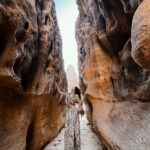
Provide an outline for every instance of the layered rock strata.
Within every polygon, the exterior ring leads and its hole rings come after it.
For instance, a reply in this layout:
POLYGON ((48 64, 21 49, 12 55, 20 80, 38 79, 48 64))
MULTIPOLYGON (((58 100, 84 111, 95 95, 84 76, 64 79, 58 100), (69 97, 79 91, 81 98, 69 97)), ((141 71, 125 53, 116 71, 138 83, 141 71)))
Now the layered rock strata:
POLYGON ((55 6, 53 0, 48 1, 44 0, 7 0, 9 1, 1 0, 0 3, 0 150, 21 150, 25 149, 30 150, 40 150, 50 141, 56 136, 64 124, 64 120, 66 108, 65 104, 59 105, 60 97, 61 96, 57 90, 56 83, 62 91, 66 91, 67 86, 66 77, 63 67, 63 62, 61 48, 62 44, 56 17, 55 6))
POLYGON ((99 134, 99 136, 110 149, 135 150, 135 149, 142 150, 148 150, 150 146, 149 126, 150 122, 150 71, 149 72, 150 65, 149 44, 150 38, 149 34, 150 30, 149 26, 150 24, 150 0, 114 0, 116 1, 108 0, 77 0, 79 15, 76 24, 76 36, 78 47, 79 65, 80 85, 81 89, 84 94, 86 103, 88 104, 88 117, 93 126, 94 130, 99 134))

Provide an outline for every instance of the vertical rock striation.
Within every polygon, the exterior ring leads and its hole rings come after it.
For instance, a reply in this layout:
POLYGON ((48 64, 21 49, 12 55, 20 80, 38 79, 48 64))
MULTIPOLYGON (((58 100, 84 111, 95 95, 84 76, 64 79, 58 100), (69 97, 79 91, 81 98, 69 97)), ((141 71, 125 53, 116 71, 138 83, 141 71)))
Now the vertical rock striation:
POLYGON ((149 0, 114 0, 116 1, 108 0, 77 0, 79 15, 76 24, 76 35, 78 50, 80 85, 81 89, 85 96, 86 103, 89 105, 88 117, 92 124, 94 129, 99 135, 99 136, 110 149, 121 149, 125 150, 129 149, 148 150, 150 146, 149 126, 150 122, 150 71, 149 72, 150 65, 149 44, 150 38, 149 34, 150 30, 149 26, 150 24, 150 19, 149 15, 150 11, 150 4, 149 0))
POLYGON ((25 149, 30 150, 40 150, 50 141, 55 137, 64 124, 64 120, 66 108, 65 104, 59 105, 60 95, 56 87, 57 83, 62 91, 66 91, 67 87, 66 76, 63 67, 63 62, 61 48, 62 44, 56 17, 55 6, 53 0, 45 1, 47 0, 1 0, 0 3, 0 146, 2 150, 21 150, 25 149))

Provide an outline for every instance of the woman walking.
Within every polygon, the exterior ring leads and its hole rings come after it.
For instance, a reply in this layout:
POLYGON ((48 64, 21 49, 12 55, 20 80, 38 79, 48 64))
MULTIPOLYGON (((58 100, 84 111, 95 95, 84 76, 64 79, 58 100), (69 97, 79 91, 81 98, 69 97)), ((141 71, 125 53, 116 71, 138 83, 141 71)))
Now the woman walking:
POLYGON ((58 85, 57 87, 58 90, 61 94, 61 96, 65 97, 65 102, 67 106, 68 110, 67 110, 65 126, 64 141, 65 150, 80 150, 80 131, 79 116, 79 112, 82 116, 84 113, 82 105, 81 95, 80 91, 78 87, 74 87, 71 91, 71 93, 64 93, 59 90, 58 85), (78 107, 75 106, 78 105, 78 107))
POLYGON ((65 144, 65 150, 80 150, 80 131, 79 118, 78 111, 76 107, 77 102, 78 104, 78 99, 75 93, 75 89, 73 88, 67 98, 68 101, 67 102, 68 109, 66 117, 65 132, 65 141, 64 146, 65 144))
POLYGON ((83 102, 83 98, 81 98, 81 93, 79 88, 77 87, 75 87, 74 90, 75 91, 75 95, 78 105, 78 112, 82 117, 84 115, 83 102))

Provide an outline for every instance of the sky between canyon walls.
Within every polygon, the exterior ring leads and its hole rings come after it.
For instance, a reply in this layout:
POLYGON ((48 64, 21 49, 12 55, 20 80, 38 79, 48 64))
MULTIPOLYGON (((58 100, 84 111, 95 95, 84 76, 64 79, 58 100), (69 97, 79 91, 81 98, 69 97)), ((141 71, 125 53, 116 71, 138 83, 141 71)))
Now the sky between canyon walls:
POLYGON ((70 65, 74 66, 76 73, 78 73, 78 62, 77 57, 78 59, 77 52, 77 47, 75 39, 75 24, 78 14, 78 10, 76 2, 76 0, 54 0, 56 6, 56 10, 59 26, 63 42, 63 55, 65 67, 65 71, 68 65, 70 65))

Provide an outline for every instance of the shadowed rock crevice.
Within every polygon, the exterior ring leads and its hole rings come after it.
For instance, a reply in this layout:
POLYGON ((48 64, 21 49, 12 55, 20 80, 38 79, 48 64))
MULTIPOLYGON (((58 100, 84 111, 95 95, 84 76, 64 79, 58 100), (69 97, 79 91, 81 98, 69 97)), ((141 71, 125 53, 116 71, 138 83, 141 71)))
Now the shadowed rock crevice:
MULTIPOLYGON (((0 55, 2 55, 6 46, 7 42, 7 37, 6 32, 7 28, 6 30, 6 24, 2 24, 4 23, 0 24, 0 34, 1 32, 0 37, 0 55)), ((2 20, 1 19, 1 21, 2 21, 2 20)))
POLYGON ((7 16, 4 14, 0 12, 0 57, 3 53, 4 54, 5 49, 8 47, 9 47, 10 43, 8 42, 12 39, 11 38, 10 36, 14 33, 12 33, 15 27, 13 23, 9 20, 8 16, 7 16))
POLYGON ((34 136, 34 131, 33 133, 34 129, 34 120, 33 118, 29 125, 27 132, 26 139, 26 150, 30 150, 32 147, 32 139, 36 138, 34 136))

